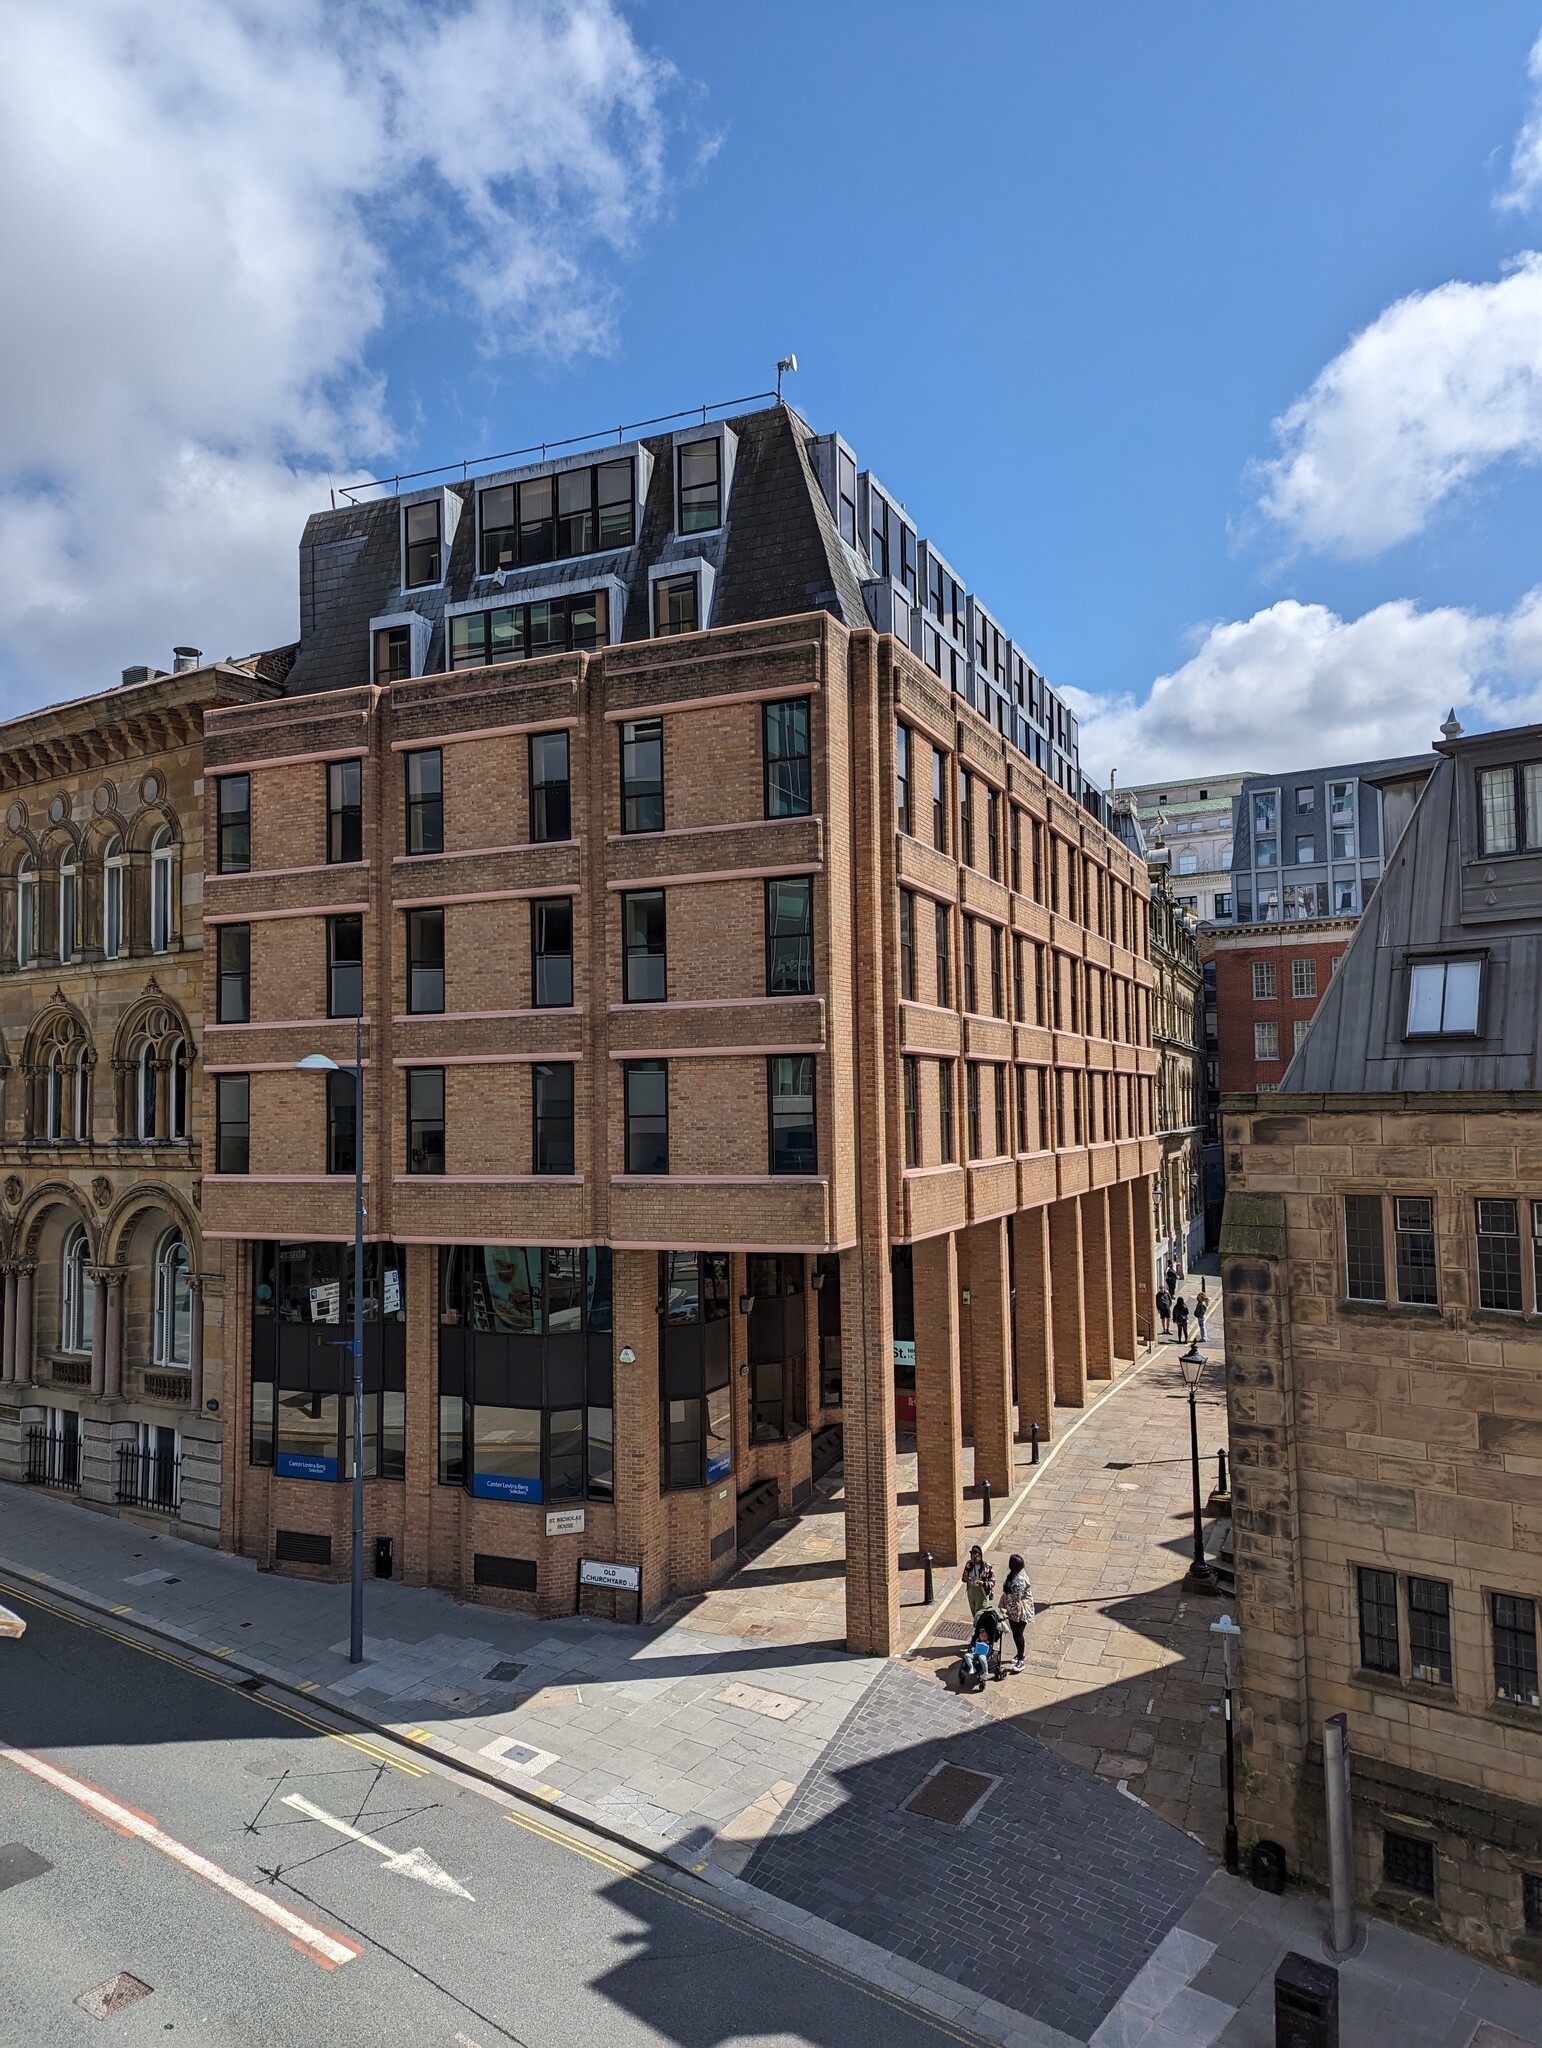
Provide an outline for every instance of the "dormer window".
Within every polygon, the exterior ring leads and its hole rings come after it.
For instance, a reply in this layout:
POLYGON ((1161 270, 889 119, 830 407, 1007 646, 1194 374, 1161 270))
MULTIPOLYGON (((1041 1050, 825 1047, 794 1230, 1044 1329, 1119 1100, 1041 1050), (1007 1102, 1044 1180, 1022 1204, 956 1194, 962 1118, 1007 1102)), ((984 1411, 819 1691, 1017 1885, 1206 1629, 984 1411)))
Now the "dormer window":
POLYGON ((1485 856, 1542 850, 1542 761, 1478 770, 1478 789, 1481 847, 1485 856))
POLYGON ((1457 959, 1416 961, 1409 965, 1409 996, 1405 1037, 1478 1034, 1483 960, 1469 957, 1457 959))
POLYGON ((686 534, 710 531, 722 525, 721 439, 715 436, 683 444, 677 449, 679 518, 678 532, 686 534))
POLYGON ((403 584, 405 588, 416 588, 438 584, 442 579, 441 499, 437 497, 405 507, 403 528, 404 570, 403 584))
POLYGON ((655 638, 694 632, 699 629, 698 580, 695 574, 657 578, 654 584, 654 614, 653 627, 655 638))
POLYGON ((412 673, 411 652, 411 635, 409 627, 404 625, 378 629, 374 636, 374 681, 378 686, 409 679, 412 673))
POLYGON ((491 485, 479 493, 481 575, 631 545, 635 538, 635 464, 629 457, 596 465, 588 465, 517 483, 491 485))

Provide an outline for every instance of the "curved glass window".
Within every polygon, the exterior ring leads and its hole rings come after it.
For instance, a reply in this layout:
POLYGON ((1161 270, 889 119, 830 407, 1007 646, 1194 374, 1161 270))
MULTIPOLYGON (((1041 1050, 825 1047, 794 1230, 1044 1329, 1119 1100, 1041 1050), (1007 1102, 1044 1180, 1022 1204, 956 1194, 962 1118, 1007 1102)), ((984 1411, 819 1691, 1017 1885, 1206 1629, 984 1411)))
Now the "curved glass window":
POLYGON ((89 1241, 83 1226, 75 1225, 66 1237, 62 1258, 62 1289, 61 1348, 67 1352, 88 1353, 92 1347, 94 1328, 95 1284, 87 1270, 90 1257, 89 1241))
POLYGON ((174 857, 173 836, 169 826, 163 826, 156 834, 151 853, 151 949, 157 953, 170 950, 174 927, 174 857))
POLYGON ((153 1361, 157 1366, 191 1366, 191 1270, 188 1252, 180 1230, 172 1229, 162 1238, 156 1253, 153 1361))

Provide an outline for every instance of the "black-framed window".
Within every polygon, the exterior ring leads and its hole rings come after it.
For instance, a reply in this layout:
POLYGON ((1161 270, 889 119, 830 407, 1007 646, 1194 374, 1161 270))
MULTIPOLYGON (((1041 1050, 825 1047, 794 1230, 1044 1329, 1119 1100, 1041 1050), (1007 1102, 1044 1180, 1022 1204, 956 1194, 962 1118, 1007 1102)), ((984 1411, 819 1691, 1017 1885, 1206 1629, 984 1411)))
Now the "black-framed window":
POLYGON ((634 459, 627 457, 511 484, 494 484, 479 491, 481 573, 488 576, 502 569, 632 545, 635 535, 634 459))
POLYGON ((680 445, 677 450, 677 478, 680 534, 712 531, 722 523, 721 440, 718 435, 680 445))
POLYGON ((934 747, 932 751, 932 834, 934 847, 943 853, 948 850, 947 805, 947 757, 934 747))
POLYGON ((362 761, 356 758, 327 763, 327 859, 329 864, 360 862, 363 858, 362 807, 362 761))
POLYGON ((772 701, 763 705, 763 735, 764 815, 769 818, 810 814, 812 806, 811 771, 811 714, 809 698, 772 701))
POLYGON ((532 999, 534 1007, 571 1007, 573 1000, 573 909, 571 896, 534 899, 531 906, 532 928, 532 999))
POLYGON ((609 602, 605 591, 574 592, 528 603, 498 606, 484 611, 454 614, 448 620, 451 670, 468 669, 568 651, 602 648, 608 642, 609 602))
MULTIPOLYGON (((255 1245, 251 1348, 251 1463, 275 1466, 278 1477, 335 1481, 352 1477, 352 1361, 347 1337, 352 1328, 354 1297, 352 1245, 341 1243, 268 1242, 255 1245)), ((363 1276, 364 1477, 400 1479, 405 1475, 406 1270, 402 1250, 389 1242, 366 1245, 363 1276)))
POLYGON ((353 1175, 357 1169, 358 1123, 357 1082, 353 1071, 337 1070, 326 1074, 326 1170, 328 1174, 353 1175))
POLYGON ((1430 1898, 1435 1897, 1435 1849, 1431 1840, 1387 1830, 1383 1834, 1383 1882, 1389 1886, 1430 1898))
POLYGON ((1382 1198, 1378 1195, 1352 1194, 1343 1197, 1346 1264, 1346 1291, 1349 1299, 1382 1302, 1386 1301, 1386 1275, 1383 1231, 1382 1198))
POLYGON ((1471 957, 1409 962, 1408 974, 1408 1008, 1404 1037, 1476 1035, 1479 1029, 1483 963, 1481 957, 1471 957))
POLYGON ((217 788, 218 840, 217 847, 217 868, 220 873, 247 873, 251 866, 251 777, 244 773, 218 777, 217 788))
POLYGON ((915 1056, 905 1055, 902 1061, 904 1151, 905 1166, 913 1168, 920 1164, 920 1130, 919 1063, 915 1056))
POLYGON ((480 1245, 448 1247, 441 1252, 439 1354, 439 1483, 462 1486, 478 1498, 536 1502, 614 1497, 613 1322, 611 1255, 608 1249, 480 1245))
POLYGON ((911 737, 909 729, 900 723, 896 729, 896 824, 899 831, 908 835, 913 831, 911 764, 911 737))
MULTIPOLYGON (((1010 1156, 1012 1151, 1008 1101, 1007 1068, 1004 1064, 996 1064, 993 1069, 995 1128, 995 1151, 997 1157, 1010 1156)), ((1105 1074, 1105 1086, 1108 1078, 1105 1074)), ((1105 1130, 1105 1137, 1110 1134, 1105 1130)))
POLYGON ((530 837, 533 842, 565 841, 571 837, 570 734, 565 730, 531 735, 529 743, 530 837))
POLYGON ((1533 1707, 1540 1706, 1536 1614, 1536 1603, 1528 1597, 1495 1593, 1490 1597, 1495 1697, 1503 1701, 1533 1707))
POLYGON ((664 750, 662 717, 622 722, 620 736, 621 780, 621 830, 627 834, 664 830, 664 750))
POLYGON ((940 1008, 952 1008, 951 939, 951 910, 949 905, 937 901, 934 905, 934 947, 936 966, 936 1001, 940 1008))
POLYGON ((623 1079, 625 1126, 625 1171, 629 1174, 667 1174, 669 1170, 668 1129, 668 1063, 655 1060, 623 1063, 623 1079))
POLYGON ((250 1170, 249 1132, 250 1122, 250 1077, 244 1073, 216 1075, 215 1110, 215 1171, 220 1174, 247 1174, 250 1170))
POLYGON ((978 1012, 978 992, 977 957, 979 926, 978 921, 966 916, 963 921, 962 944, 962 956, 964 991, 964 1008, 967 1013, 974 1014, 978 1012))
POLYGON ((992 879, 1001 880, 1001 795, 994 787, 987 787, 987 843, 988 871, 992 879))
POLYGON ((404 507, 403 525, 404 559, 403 587, 414 588, 435 585, 441 580, 441 538, 442 498, 436 494, 433 498, 404 507))
POLYGON ((769 878, 765 885, 766 989, 767 995, 799 995, 813 992, 812 876, 769 878))
POLYGON ((991 984, 991 1014, 998 1018, 1005 1017, 1004 981, 1002 952, 1003 934, 1001 928, 993 925, 987 926, 991 984))
POLYGON ((1359 1566, 1357 1574, 1360 1668, 1394 1675, 1401 1675, 1396 1573, 1375 1568, 1359 1566))
POLYGON ((445 913, 442 907, 413 908, 406 913, 407 937, 407 1009, 410 1014, 439 1014, 445 1010, 445 913))
POLYGON ((532 1069, 532 1094, 533 1170, 538 1174, 570 1175, 575 1171, 574 1118, 574 1069, 571 1063, 536 1063, 532 1069))
POLYGON ((1477 792, 1481 850, 1486 857, 1542 849, 1542 762, 1506 764, 1500 767, 1477 770, 1477 792))
POLYGON ((967 770, 960 768, 958 776, 959 806, 959 834, 958 859, 969 866, 975 865, 974 803, 974 789, 976 778, 967 770))
POLYGON ((411 855, 438 854, 444 849, 443 780, 443 754, 439 747, 411 751, 404 755, 404 780, 406 807, 406 850, 411 855))
POLYGON ((773 1055, 767 1061, 770 1135, 770 1172, 774 1175, 813 1174, 816 1170, 815 1058, 813 1054, 773 1055))
POLYGON ((623 893, 621 900, 623 964, 623 999, 630 1003, 661 1002, 667 1000, 667 965, 665 892, 660 889, 623 893))
POLYGON ((1394 1197, 1396 1295, 1401 1303, 1413 1305, 1437 1306, 1439 1299, 1433 1197, 1394 1197))
POLYGON ((694 572, 670 577, 658 577, 653 584, 653 632, 655 637, 670 637, 699 631, 698 577, 694 572))
POLYGON ((982 1141, 980 1107, 980 1068, 978 1062, 968 1060, 965 1064, 965 1077, 968 1159, 977 1160, 982 1156, 982 1141))
POLYGON ((750 1302, 747 1335, 750 1407, 750 1439, 753 1444, 787 1441, 807 1428, 807 1344, 804 1290, 804 1264, 802 1256, 752 1254, 746 1259, 746 1289, 750 1302))
POLYGON ((915 893, 901 886, 898 892, 899 989, 901 1000, 916 1000, 915 911, 915 893))
POLYGON ((1518 1203, 1513 1199, 1475 1199, 1478 1293, 1481 1308, 1517 1313, 1523 1309, 1518 1203))
POLYGON ((659 1259, 659 1326, 661 1475, 663 1491, 695 1489, 718 1483, 732 1473, 732 1387, 730 1261, 727 1253, 700 1251, 662 1252, 659 1259))
POLYGON ((326 924, 328 1015, 332 1017, 357 1017, 363 1015, 363 916, 359 912, 328 917, 326 924))
POLYGON ((1410 1575, 1406 1581, 1410 1647, 1410 1673, 1412 1678, 1423 1682, 1450 1686, 1453 1681, 1452 1641, 1450 1611, 1450 1587, 1446 1582, 1410 1575))
POLYGON ((950 1164, 955 1162, 955 1112, 956 1062, 949 1060, 938 1061, 939 1091, 939 1109, 940 1159, 942 1163, 950 1164))
POLYGON ((218 967, 217 1020, 222 1023, 244 1023, 250 1019, 250 927, 247 923, 218 926, 217 949, 218 967))
POLYGON ((443 1067, 408 1068, 406 1075, 407 1143, 407 1171, 411 1174, 442 1176, 446 1169, 445 1078, 443 1067))
POLYGON ((405 625, 376 628, 373 638, 373 678, 376 685, 382 687, 411 678, 411 629, 405 625))
POLYGON ((1015 1021, 1024 1021, 1027 1016, 1026 1002, 1027 980, 1026 966, 1030 941, 1017 935, 1012 941, 1013 973, 1013 1012, 1015 1021))

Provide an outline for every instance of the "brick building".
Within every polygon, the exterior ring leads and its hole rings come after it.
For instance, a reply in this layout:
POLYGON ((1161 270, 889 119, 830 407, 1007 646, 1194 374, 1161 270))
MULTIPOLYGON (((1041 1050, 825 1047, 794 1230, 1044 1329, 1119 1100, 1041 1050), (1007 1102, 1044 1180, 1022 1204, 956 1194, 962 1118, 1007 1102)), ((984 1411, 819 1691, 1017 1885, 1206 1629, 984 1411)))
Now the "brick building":
POLYGON ((1098 821, 1064 706, 851 450, 781 408, 316 516, 301 545, 302 635, 285 705, 222 710, 208 723, 208 923, 218 936, 207 1023, 204 1232, 226 1247, 232 1396, 226 1470, 235 1547, 283 1569, 347 1569, 347 1353, 354 1146, 363 1142, 369 1217, 365 1288, 367 1545, 402 1577, 556 1613, 572 1607, 579 1557, 640 1565, 647 1608, 726 1573, 745 1537, 807 1496, 816 1460, 845 1450, 848 1640, 882 1652, 896 1636, 895 1409, 915 1400, 923 1541, 943 1561, 959 1554, 965 1434, 979 1475, 1008 1484, 1014 1436, 1135 1351, 1155 1164, 1146 871, 1098 821), (365 1066, 361 1134, 349 1076, 296 1072, 307 1053, 351 1059, 358 1018, 365 1066))
POLYGON ((3 1340, 0 1344, 0 1478, 53 1486, 105 1510, 148 1513, 201 1542, 220 1539, 223 1352, 220 1246, 203 1241, 199 1215, 202 1013, 202 729, 210 710, 275 697, 282 659, 205 665, 193 650, 179 649, 174 671, 126 670, 121 686, 0 725, 0 1253, 4 1276, 3 1340))
POLYGON ((1154 1188, 1154 1272, 1171 1256, 1185 1272, 1204 1249, 1204 1212, 1201 1158, 1206 1077, 1201 1044, 1203 982, 1194 917, 1175 895, 1167 848, 1151 852, 1151 949, 1153 968, 1153 1040, 1158 1058, 1155 1091, 1155 1119, 1161 1159, 1154 1188))
POLYGON ((1200 936, 1206 964, 1213 964, 1214 1023, 1216 1082, 1221 1094, 1277 1087, 1302 1041, 1357 925, 1357 917, 1314 921, 1310 926, 1269 924, 1211 927, 1200 936))
POLYGON ((1463 738, 1451 720, 1431 774, 1383 791, 1412 822, 1398 834, 1378 889, 1323 995, 1314 1031, 1272 1093, 1229 1095, 1222 1106, 1230 1177, 1222 1245, 1241 1652, 1244 1830, 1281 1841, 1309 1876, 1325 1878, 1321 1733, 1326 1716, 1347 1714, 1359 1886, 1376 1908, 1536 1976, 1542 1975, 1542 1697, 1538 1677, 1542 1558, 1542 1115, 1542 727, 1463 738))

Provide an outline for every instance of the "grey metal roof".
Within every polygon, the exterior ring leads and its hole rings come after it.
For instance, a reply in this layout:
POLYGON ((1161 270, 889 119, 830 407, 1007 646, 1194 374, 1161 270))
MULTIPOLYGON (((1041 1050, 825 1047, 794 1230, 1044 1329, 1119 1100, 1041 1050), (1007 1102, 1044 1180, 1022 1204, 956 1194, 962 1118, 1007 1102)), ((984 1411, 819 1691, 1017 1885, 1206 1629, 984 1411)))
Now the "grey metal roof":
POLYGON ((1310 1030, 1282 1080, 1279 1092, 1297 1094, 1536 1090, 1542 1077, 1542 851, 1485 857, 1478 842, 1477 774, 1480 769, 1542 759, 1542 727, 1532 726, 1438 744, 1434 766, 1352 939, 1315 1012, 1310 1030), (1455 956, 1482 959, 1482 981, 1477 1034, 1407 1037, 1410 965, 1455 956))

